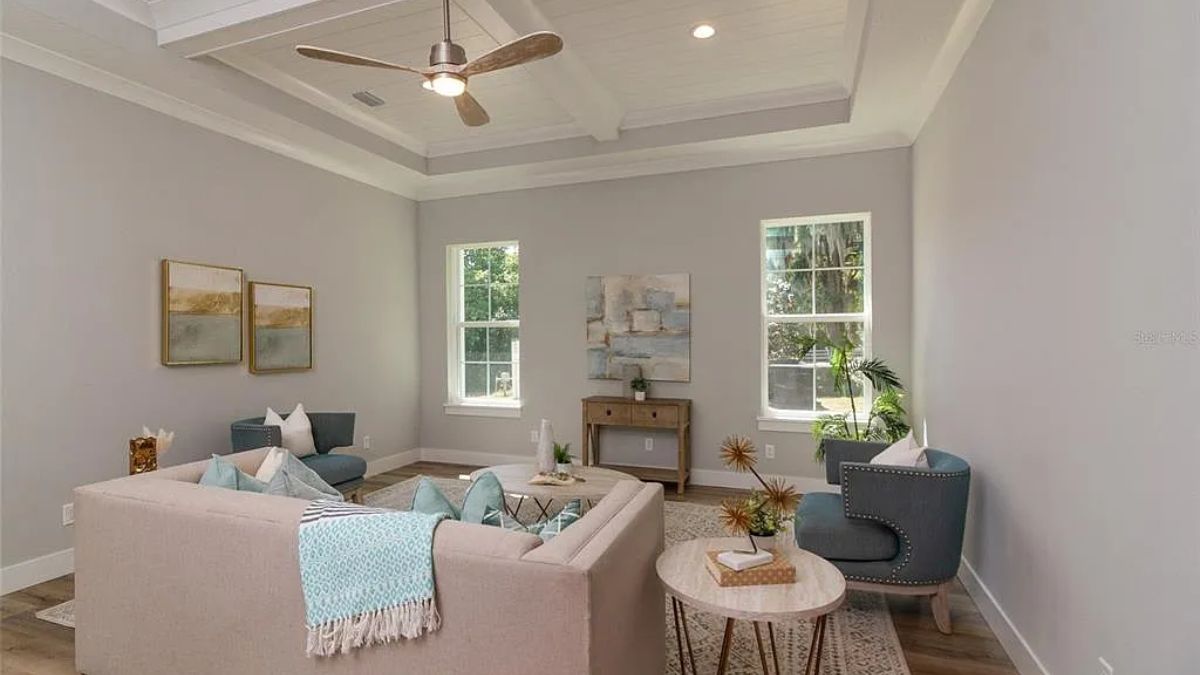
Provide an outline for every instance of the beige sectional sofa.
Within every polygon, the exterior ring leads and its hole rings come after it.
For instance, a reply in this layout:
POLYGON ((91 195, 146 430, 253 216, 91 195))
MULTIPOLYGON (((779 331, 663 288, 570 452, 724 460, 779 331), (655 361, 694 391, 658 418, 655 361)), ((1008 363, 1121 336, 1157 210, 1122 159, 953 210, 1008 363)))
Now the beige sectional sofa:
MULTIPOLYGON (((664 671, 664 603, 653 565, 663 545, 662 486, 631 481, 622 484, 558 537, 544 544, 536 536, 483 526, 443 521, 434 535, 434 565, 442 629, 419 639, 361 649, 352 654, 323 659, 305 658, 304 606, 298 572, 297 525, 306 501, 199 486, 206 461, 76 489, 76 667, 86 675, 237 674, 337 675, 570 674, 658 675, 664 671)), ((252 475, 266 452, 262 449, 229 456, 252 475)))

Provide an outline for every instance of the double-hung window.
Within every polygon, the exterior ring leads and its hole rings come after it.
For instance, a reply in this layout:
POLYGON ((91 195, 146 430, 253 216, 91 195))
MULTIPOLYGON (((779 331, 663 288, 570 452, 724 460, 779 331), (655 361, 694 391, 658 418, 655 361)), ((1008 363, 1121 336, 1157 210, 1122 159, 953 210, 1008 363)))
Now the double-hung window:
POLYGON ((520 405, 519 249, 517 242, 491 242, 449 246, 447 250, 448 290, 448 401, 445 407, 447 413, 504 416, 518 416, 520 405))
MULTIPOLYGON (((851 394, 835 385, 828 350, 817 348, 802 356, 800 336, 821 334, 835 340, 847 337, 859 346, 855 357, 870 353, 871 337, 870 286, 870 214, 846 214, 827 216, 766 220, 761 223, 761 401, 760 430, 808 430, 807 422, 825 414, 851 412, 851 394)), ((854 407, 863 419, 871 392, 854 389, 854 407)))

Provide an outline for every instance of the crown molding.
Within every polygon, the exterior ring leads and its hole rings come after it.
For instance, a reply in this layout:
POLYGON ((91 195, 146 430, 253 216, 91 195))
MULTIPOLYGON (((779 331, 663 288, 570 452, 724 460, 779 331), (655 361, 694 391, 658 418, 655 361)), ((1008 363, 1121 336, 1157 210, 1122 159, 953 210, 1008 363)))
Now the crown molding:
MULTIPOLYGON (((411 171, 373 155, 371 161, 364 161, 369 153, 338 141, 356 160, 337 156, 306 144, 193 103, 0 31, 0 55, 4 58, 216 132, 401 196, 415 198, 419 181, 412 181, 407 174, 411 171)), ((310 136, 316 137, 320 133, 313 131, 310 136)))
POLYGON ((456 140, 430 142, 427 146, 426 157, 431 158, 444 157, 461 154, 518 147, 539 143, 578 138, 583 139, 589 136, 573 123, 568 123, 481 137, 472 137, 456 140))
POLYGON ((842 100, 850 97, 850 92, 839 83, 824 83, 816 85, 784 90, 779 90, 728 98, 652 109, 630 111, 625 117, 621 129, 637 129, 719 117, 842 100))

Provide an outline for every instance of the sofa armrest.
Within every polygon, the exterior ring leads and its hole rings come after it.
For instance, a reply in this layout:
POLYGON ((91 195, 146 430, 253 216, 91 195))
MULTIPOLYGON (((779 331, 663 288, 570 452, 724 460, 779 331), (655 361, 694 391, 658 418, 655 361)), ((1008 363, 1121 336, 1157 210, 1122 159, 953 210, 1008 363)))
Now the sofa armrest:
POLYGON ((827 482, 833 485, 841 484, 841 472, 840 467, 843 462, 857 462, 866 463, 877 454, 887 447, 887 443, 857 441, 844 439, 825 438, 821 442, 821 446, 824 451, 827 478, 827 482))
POLYGON ((939 583, 955 576, 960 562, 970 478, 970 467, 958 459, 958 464, 946 470, 889 466, 850 462, 841 464, 842 497, 846 517, 871 520, 881 523, 895 531, 900 543, 898 554, 892 561, 891 578, 893 583, 920 585, 939 583))
POLYGON ((278 447, 282 446, 281 430, 278 426, 258 424, 242 421, 231 423, 231 444, 233 452, 237 452, 265 447, 278 447))

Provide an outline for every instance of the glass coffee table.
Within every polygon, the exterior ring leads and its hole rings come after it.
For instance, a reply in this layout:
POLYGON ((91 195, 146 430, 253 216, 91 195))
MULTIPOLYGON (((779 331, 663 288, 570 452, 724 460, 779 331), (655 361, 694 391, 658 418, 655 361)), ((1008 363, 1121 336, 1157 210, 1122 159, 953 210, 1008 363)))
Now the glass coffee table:
POLYGON ((528 482, 537 472, 536 464, 509 464, 486 467, 473 472, 470 477, 473 482, 481 473, 492 472, 498 478, 505 493, 518 497, 517 507, 507 508, 512 517, 519 519, 519 512, 526 498, 532 500, 540 512, 539 518, 549 518, 548 508, 556 501, 563 502, 578 498, 589 507, 609 493, 621 481, 627 480, 638 481, 636 477, 619 471, 593 466, 574 466, 573 475, 581 479, 572 484, 563 486, 549 485, 532 485, 528 482))

